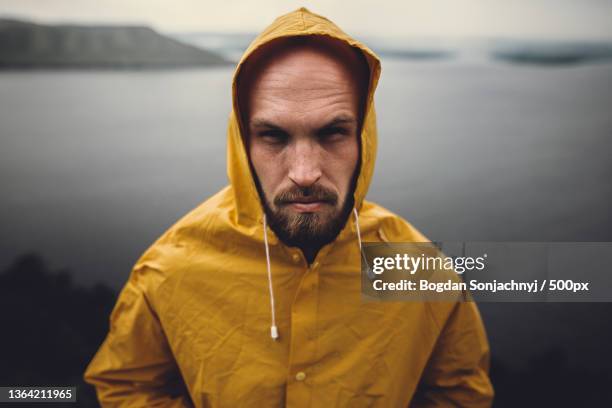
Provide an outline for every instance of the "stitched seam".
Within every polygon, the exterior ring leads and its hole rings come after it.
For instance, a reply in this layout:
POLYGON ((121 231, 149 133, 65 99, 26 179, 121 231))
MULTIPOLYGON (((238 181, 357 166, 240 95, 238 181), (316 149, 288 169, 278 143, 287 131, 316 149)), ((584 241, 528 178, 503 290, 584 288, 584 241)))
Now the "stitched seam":
POLYGON ((301 30, 305 30, 306 28, 306 23, 304 17, 304 11, 301 11, 300 14, 300 18, 302 23, 302 27, 301 30))

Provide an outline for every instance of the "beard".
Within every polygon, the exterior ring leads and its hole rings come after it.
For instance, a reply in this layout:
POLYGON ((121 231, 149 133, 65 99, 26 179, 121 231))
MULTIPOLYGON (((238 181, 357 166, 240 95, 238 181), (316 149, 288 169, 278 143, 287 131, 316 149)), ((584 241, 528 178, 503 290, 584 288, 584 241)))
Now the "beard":
POLYGON ((295 186, 276 195, 273 200, 272 206, 263 193, 257 180, 257 185, 269 225, 281 241, 290 246, 302 248, 320 248, 333 241, 344 227, 354 205, 353 190, 354 192, 354 182, 346 195, 341 201, 337 193, 320 185, 305 187, 295 186), (289 203, 300 199, 309 199, 323 202, 323 209, 315 212, 297 212, 290 209, 289 203))

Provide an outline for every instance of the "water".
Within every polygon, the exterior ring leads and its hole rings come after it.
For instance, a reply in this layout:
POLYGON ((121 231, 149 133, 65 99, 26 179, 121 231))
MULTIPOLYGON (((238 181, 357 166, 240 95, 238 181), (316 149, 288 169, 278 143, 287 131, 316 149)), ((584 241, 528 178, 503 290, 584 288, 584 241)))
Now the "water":
MULTIPOLYGON (((0 268, 4 269, 16 256, 29 250, 42 254, 53 267, 69 267, 83 285, 101 281, 120 288, 139 255, 172 223, 227 183, 225 163, 226 123, 230 107, 231 67, 207 70, 16 72, 0 72, 0 186, 0 268)), ((612 114, 612 63, 544 68, 488 62, 384 60, 383 75, 376 98, 380 139, 376 172, 368 198, 404 216, 432 240, 612 241, 612 114)), ((490 305, 481 306, 495 354, 507 360, 563 344, 572 360, 597 366, 612 336, 603 326, 612 310, 609 305, 490 305)))
POLYGON ((378 98, 381 140, 380 157, 384 157, 384 164, 379 167, 371 196, 410 219, 429 236, 445 240, 586 240, 610 240, 612 236, 611 199, 612 153, 612 116, 608 113, 612 102, 612 65, 598 65, 551 69, 494 64, 476 65, 445 64, 388 65, 378 98))
POLYGON ((225 120, 228 115, 230 70, 225 69, 205 71, 8 73, 0 75, 2 148, 0 176, 3 188, 1 215, 2 262, 6 263, 16 255, 28 250, 40 251, 53 265, 69 267, 75 271, 77 279, 87 283, 102 280, 116 287, 122 284, 140 253, 166 228, 185 212, 226 184, 225 169, 225 120))

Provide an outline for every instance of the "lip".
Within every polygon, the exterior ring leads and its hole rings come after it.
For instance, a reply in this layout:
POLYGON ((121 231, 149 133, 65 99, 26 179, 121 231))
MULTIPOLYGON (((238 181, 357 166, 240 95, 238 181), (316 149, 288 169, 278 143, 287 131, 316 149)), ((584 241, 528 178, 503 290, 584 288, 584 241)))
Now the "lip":
POLYGON ((323 205, 328 204, 324 201, 312 201, 306 202, 294 201, 287 204, 293 209, 298 212, 303 212, 301 213, 310 212, 315 212, 321 209, 323 205))

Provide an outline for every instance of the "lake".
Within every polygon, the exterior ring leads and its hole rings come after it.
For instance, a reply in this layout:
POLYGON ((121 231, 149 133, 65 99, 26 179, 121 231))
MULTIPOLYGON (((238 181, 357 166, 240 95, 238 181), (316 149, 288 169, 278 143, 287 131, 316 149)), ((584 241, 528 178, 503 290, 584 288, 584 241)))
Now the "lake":
MULTIPOLYGON (((376 98, 379 130, 379 150, 375 175, 368 198, 402 215, 432 240, 477 241, 612 241, 612 63, 545 67, 478 61, 390 59, 383 61, 383 75, 376 98)), ((228 183, 225 165, 226 124, 230 108, 231 67, 205 70, 135 71, 40 71, 0 73, 0 182, 3 190, 0 205, 0 271, 18 255, 30 251, 38 252, 55 268, 71 268, 78 283, 89 284, 101 281, 119 289, 139 255, 174 221, 228 183)), ((503 356, 524 355, 562 343, 575 361, 596 365, 612 337, 601 321, 609 321, 611 305, 523 304, 487 304, 481 308, 495 352, 503 356)))

